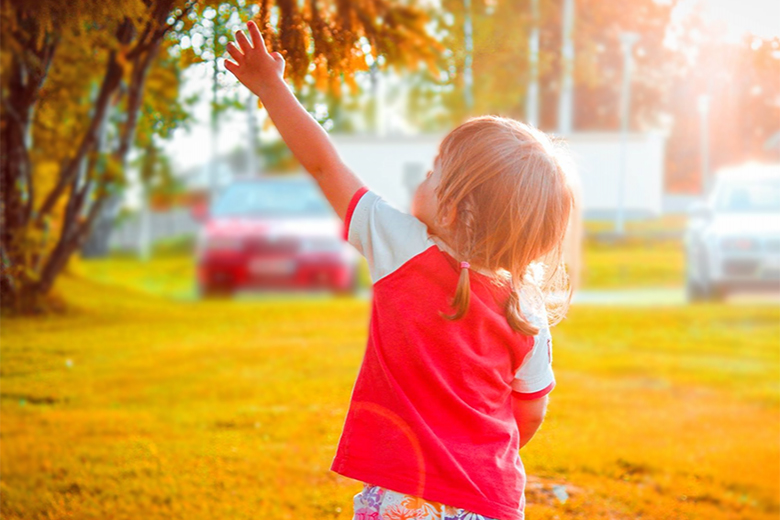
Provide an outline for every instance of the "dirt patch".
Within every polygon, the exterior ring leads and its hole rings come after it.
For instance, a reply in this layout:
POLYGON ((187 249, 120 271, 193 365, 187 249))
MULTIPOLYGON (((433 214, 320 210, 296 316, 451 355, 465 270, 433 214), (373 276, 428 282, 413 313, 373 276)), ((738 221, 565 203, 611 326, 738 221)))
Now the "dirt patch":
POLYGON ((580 495, 584 490, 562 479, 551 479, 535 476, 528 476, 525 491, 526 502, 530 504, 542 504, 551 506, 558 504, 566 503, 569 499, 580 495))

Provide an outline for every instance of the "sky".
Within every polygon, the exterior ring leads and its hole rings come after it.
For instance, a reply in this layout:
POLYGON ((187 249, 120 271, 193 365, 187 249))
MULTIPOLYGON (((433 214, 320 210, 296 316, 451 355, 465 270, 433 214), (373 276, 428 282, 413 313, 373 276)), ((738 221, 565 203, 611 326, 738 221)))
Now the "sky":
MULTIPOLYGON (((175 169, 181 171, 203 163, 211 157, 212 147, 209 124, 210 70, 207 66, 193 66, 186 73, 186 83, 183 90, 183 96, 195 91, 204 92, 202 98, 195 108, 195 118, 190 131, 176 130, 172 139, 164 144, 165 149, 171 158, 175 169)), ((724 22, 727 32, 727 38, 736 39, 747 30, 763 37, 780 36, 780 0, 703 0, 704 16, 711 20, 724 22)), ((221 118, 217 148, 219 153, 227 153, 243 140, 248 140, 248 127, 246 113, 235 112, 221 118)), ((224 88, 242 91, 242 98, 246 91, 229 72, 225 77, 224 88)), ((688 10, 696 7, 697 0, 682 0, 679 9, 688 10)), ((257 110, 258 123, 262 124, 265 114, 264 110, 257 110)))
MULTIPOLYGON (((185 73, 181 97, 186 97, 195 92, 202 92, 201 97, 194 107, 193 118, 189 130, 180 129, 174 130, 174 137, 163 145, 171 158, 176 170, 185 170, 207 161, 212 155, 212 149, 210 121, 211 81, 212 69, 210 64, 199 64, 189 68, 185 73)), ((229 153, 241 140, 247 138, 248 128, 247 116, 244 112, 231 111, 220 118, 217 145, 218 153, 229 153)), ((229 74, 229 80, 222 88, 240 92, 240 98, 244 100, 248 91, 229 74)), ((264 116, 264 111, 258 110, 256 114, 261 121, 264 116)))
POLYGON ((705 13, 714 19, 726 22, 729 28, 729 37, 736 37, 747 31, 763 37, 780 36, 780 0, 705 0, 705 13))

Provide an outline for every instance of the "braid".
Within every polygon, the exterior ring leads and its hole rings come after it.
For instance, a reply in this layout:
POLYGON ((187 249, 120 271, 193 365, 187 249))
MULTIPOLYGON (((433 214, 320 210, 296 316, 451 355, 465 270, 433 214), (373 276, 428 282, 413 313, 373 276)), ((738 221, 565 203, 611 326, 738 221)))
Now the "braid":
POLYGON ((469 307, 471 289, 468 262, 472 260, 472 257, 476 247, 477 238, 476 233, 477 229, 475 216, 470 198, 466 198, 463 202, 459 212, 459 221, 460 225, 457 229, 456 234, 458 243, 465 244, 464 253, 465 258, 458 259, 460 261, 465 260, 466 268, 461 264, 459 277, 454 297, 451 305, 455 308, 455 314, 451 315, 440 313, 443 317, 452 320, 457 320, 464 316, 469 307))

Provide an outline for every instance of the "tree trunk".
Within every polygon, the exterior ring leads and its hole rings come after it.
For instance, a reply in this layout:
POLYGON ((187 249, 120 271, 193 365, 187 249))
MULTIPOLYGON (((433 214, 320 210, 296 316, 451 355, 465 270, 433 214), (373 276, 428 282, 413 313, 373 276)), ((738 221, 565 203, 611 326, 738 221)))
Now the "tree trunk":
MULTIPOLYGON (((0 190, 2 194, 0 214, 0 307, 17 306, 21 291, 32 279, 27 263, 24 240, 34 205, 34 193, 29 149, 31 145, 30 128, 39 91, 46 78, 57 47, 59 35, 46 33, 39 47, 35 37, 30 37, 25 43, 32 58, 16 55, 12 57, 8 83, 7 96, 2 96, 2 110, 0 114, 0 141, 2 145, 0 156, 0 190)), ((37 35, 39 29, 34 18, 18 16, 19 24, 29 34, 37 35)), ((11 36, 20 39, 20 32, 11 36)))
POLYGON ((4 152, 0 155, 0 170, 2 177, 2 221, 0 225, 2 236, 2 255, 3 267, 0 282, 0 296, 3 300, 14 299, 19 289, 19 279, 25 272, 19 268, 24 264, 19 255, 21 249, 15 231, 21 230, 25 217, 25 197, 31 197, 25 179, 29 178, 29 158, 25 144, 25 139, 29 126, 29 107, 24 104, 24 89, 22 84, 23 66, 14 56, 10 73, 9 98, 3 100, 2 125, 0 129, 4 152))

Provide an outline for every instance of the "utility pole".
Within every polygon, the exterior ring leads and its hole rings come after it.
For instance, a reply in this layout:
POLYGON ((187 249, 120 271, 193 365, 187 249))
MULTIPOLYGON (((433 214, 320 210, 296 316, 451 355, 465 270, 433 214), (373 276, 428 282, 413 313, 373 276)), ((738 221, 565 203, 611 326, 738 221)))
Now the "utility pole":
POLYGON ((622 32, 620 35, 621 47, 624 55, 623 78, 621 93, 621 136, 620 159, 620 169, 618 181, 618 205, 615 224, 615 232, 619 235, 624 235, 624 200, 625 196, 624 191, 625 179, 627 175, 627 145, 630 114, 630 79, 632 63, 632 48, 639 38, 639 34, 628 32, 622 32))
POLYGON ((563 63, 558 113, 558 133, 565 135, 572 133, 573 101, 573 73, 574 51, 573 35, 574 21, 574 11, 575 9, 574 0, 564 0, 563 8, 562 37, 562 59, 563 63))
POLYGON ((212 39, 213 43, 212 49, 213 55, 212 97, 211 116, 211 139, 212 157, 209 172, 209 199, 213 201, 216 194, 218 167, 217 163, 218 149, 218 103, 218 56, 217 49, 218 43, 217 14, 215 10, 212 10, 213 14, 211 20, 213 35, 212 39))
POLYGON ((526 117, 527 123, 535 127, 539 127, 539 90, 538 79, 539 73, 538 68, 539 56, 539 0, 531 0, 532 17, 531 28, 529 39, 529 80, 526 98, 526 117))
POLYGON ((470 114, 474 104, 473 89, 473 74, 472 70, 473 50, 473 34, 471 10, 471 0, 464 0, 464 8, 465 12, 464 25, 465 60, 464 67, 464 94, 467 110, 470 114))
POLYGON ((247 148, 247 170, 246 174, 250 177, 256 176, 260 173, 262 158, 258 156, 259 152, 259 138, 256 114, 257 108, 257 99, 255 95, 248 91, 245 105, 247 114, 247 127, 248 131, 247 148))
POLYGON ((703 94, 697 98, 697 106, 700 117, 700 142, 701 168, 701 183, 702 195, 706 197, 709 192, 710 186, 709 159, 709 132, 708 128, 709 110, 709 95, 703 94))
POLYGON ((385 126, 384 101, 385 97, 384 92, 384 85, 379 68, 377 57, 370 66, 370 75, 372 98, 373 100, 371 116, 373 120, 373 129, 376 135, 381 137, 385 135, 385 126))

